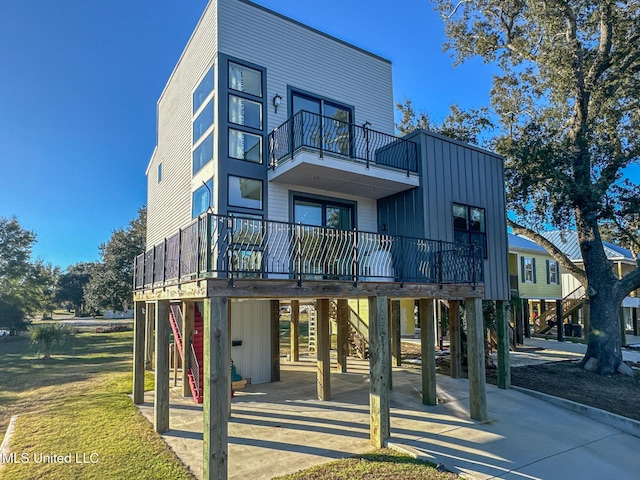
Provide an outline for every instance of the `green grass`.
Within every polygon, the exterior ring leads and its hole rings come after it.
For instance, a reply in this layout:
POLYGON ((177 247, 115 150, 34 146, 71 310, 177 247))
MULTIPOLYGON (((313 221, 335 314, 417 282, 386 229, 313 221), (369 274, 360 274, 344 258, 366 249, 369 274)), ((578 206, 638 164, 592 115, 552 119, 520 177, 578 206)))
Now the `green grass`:
MULTIPOLYGON (((8 463, 0 472, 0 480, 14 480, 41 478, 52 479, 112 479, 121 478, 152 479, 189 479, 193 477, 147 421, 140 415, 130 399, 131 381, 132 332, 103 334, 83 333, 75 335, 63 345, 54 347, 51 361, 44 364, 34 346, 24 337, 0 343, 0 363, 3 369, 0 385, 0 436, 4 434, 10 417, 20 413, 10 447, 12 452, 27 455, 31 461, 27 463, 8 463), (72 455, 72 463, 35 463, 32 456, 41 454, 72 455), (93 453, 98 455, 92 457, 97 463, 75 463, 75 453, 88 457, 93 453)), ((149 374, 146 387, 153 388, 153 378, 149 374)))
POLYGON ((412 458, 388 449, 383 449, 371 453, 331 462, 277 478, 277 480, 352 480, 356 479, 379 480, 452 480, 458 478, 455 474, 448 472, 439 472, 433 464, 412 458))

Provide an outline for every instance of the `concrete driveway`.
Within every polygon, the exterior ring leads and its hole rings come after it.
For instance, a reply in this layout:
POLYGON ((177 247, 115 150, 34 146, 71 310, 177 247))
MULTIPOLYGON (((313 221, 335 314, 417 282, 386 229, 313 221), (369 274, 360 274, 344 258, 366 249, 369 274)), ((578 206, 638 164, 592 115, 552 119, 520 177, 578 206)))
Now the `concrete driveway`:
MULTIPOLYGON (((392 442, 407 446, 467 478, 557 479, 578 478, 588 479, 615 478, 619 480, 637 479, 640 471, 640 439, 601 423, 515 390, 502 390, 487 384, 487 400, 490 420, 481 424, 469 419, 468 385, 466 380, 437 376, 438 406, 432 407, 422 406, 420 370, 394 367, 393 390, 391 397, 391 422, 392 442)), ((346 456, 371 450, 369 443, 368 363, 352 358, 348 374, 331 373, 332 400, 323 402, 316 399, 315 364, 312 358, 304 358, 299 363, 282 363, 281 382, 248 386, 232 400, 232 415, 229 425, 229 479, 266 479, 346 456)), ((202 471, 202 407, 179 396, 179 389, 171 392, 170 430, 162 437, 200 479, 202 471)), ((151 422, 153 417, 153 392, 147 392, 141 411, 151 422)))

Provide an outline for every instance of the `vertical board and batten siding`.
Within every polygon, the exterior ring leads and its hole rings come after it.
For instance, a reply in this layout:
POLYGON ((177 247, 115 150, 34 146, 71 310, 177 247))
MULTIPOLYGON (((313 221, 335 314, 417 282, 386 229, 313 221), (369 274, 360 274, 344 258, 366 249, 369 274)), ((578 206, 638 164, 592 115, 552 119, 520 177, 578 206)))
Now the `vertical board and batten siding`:
MULTIPOLYGON (((160 242, 166 237, 171 235, 191 220, 192 166, 191 156, 192 146, 192 92, 215 59, 217 44, 217 3, 214 1, 209 3, 180 58, 159 99, 157 106, 157 145, 147 170, 148 199, 147 238, 147 245, 151 246, 160 242), (163 177, 161 183, 157 184, 157 166, 161 161, 163 166, 163 177)), ((217 133, 214 128, 214 163, 217 156, 217 133)), ((217 102, 214 96, 214 119, 220 118, 217 111, 217 102)))
POLYGON ((508 300, 510 295, 508 271, 508 250, 506 224, 506 208, 503 160, 497 155, 437 134, 421 130, 405 137, 419 144, 421 186, 412 190, 378 200, 378 220, 380 228, 384 225, 391 234, 418 236, 435 240, 454 241, 452 203, 458 203, 485 208, 488 258, 484 263, 485 272, 485 300, 508 300))
POLYGON ((287 96, 288 87, 301 90, 337 101, 354 107, 355 113, 354 123, 361 124, 369 120, 372 129, 394 134, 394 115, 391 66, 389 61, 363 51, 257 5, 240 0, 218 0, 219 52, 263 66, 267 71, 267 126, 269 132, 284 123, 290 114, 287 96), (272 99, 277 93, 283 99, 276 115, 272 105, 272 99), (251 28, 238 28, 238 19, 251 28))
POLYGON ((341 195, 337 198, 332 192, 316 189, 302 188, 292 185, 271 182, 268 185, 269 205, 268 220, 287 222, 293 221, 290 214, 290 191, 328 197, 338 201, 343 200, 353 201, 357 202, 356 211, 356 226, 360 231, 377 232, 377 217, 376 200, 348 195, 341 195))
POLYGON ((270 360, 271 356, 270 333, 270 301, 241 301, 231 300, 231 341, 242 341, 242 345, 231 347, 231 357, 236 368, 236 372, 244 378, 250 378, 252 384, 271 382, 271 367, 270 360))

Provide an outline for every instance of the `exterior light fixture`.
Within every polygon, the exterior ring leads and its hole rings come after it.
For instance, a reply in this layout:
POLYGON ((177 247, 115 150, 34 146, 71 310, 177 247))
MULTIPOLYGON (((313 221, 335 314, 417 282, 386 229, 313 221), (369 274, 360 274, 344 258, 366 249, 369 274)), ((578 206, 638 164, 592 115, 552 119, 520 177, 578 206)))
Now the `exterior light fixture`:
POLYGON ((363 125, 362 127, 365 129, 369 128, 372 124, 368 121, 366 121, 363 125))
POLYGON ((276 94, 273 98, 273 104, 275 113, 277 113, 278 108, 281 103, 282 99, 282 97, 278 94, 276 94))

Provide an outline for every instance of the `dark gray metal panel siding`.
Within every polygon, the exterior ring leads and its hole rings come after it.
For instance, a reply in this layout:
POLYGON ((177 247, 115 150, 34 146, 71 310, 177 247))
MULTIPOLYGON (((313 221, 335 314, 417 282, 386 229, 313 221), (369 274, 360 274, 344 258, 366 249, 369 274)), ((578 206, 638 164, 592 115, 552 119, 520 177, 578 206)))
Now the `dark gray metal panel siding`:
POLYGON ((488 257, 485 263, 485 300, 508 300, 510 292, 508 278, 508 249, 506 225, 506 210, 503 162, 499 156, 442 136, 422 131, 411 134, 407 138, 419 144, 421 184, 418 188, 378 200, 378 227, 392 234, 422 237, 438 240, 453 241, 453 226, 452 203, 460 203, 485 208, 486 216, 488 257))

